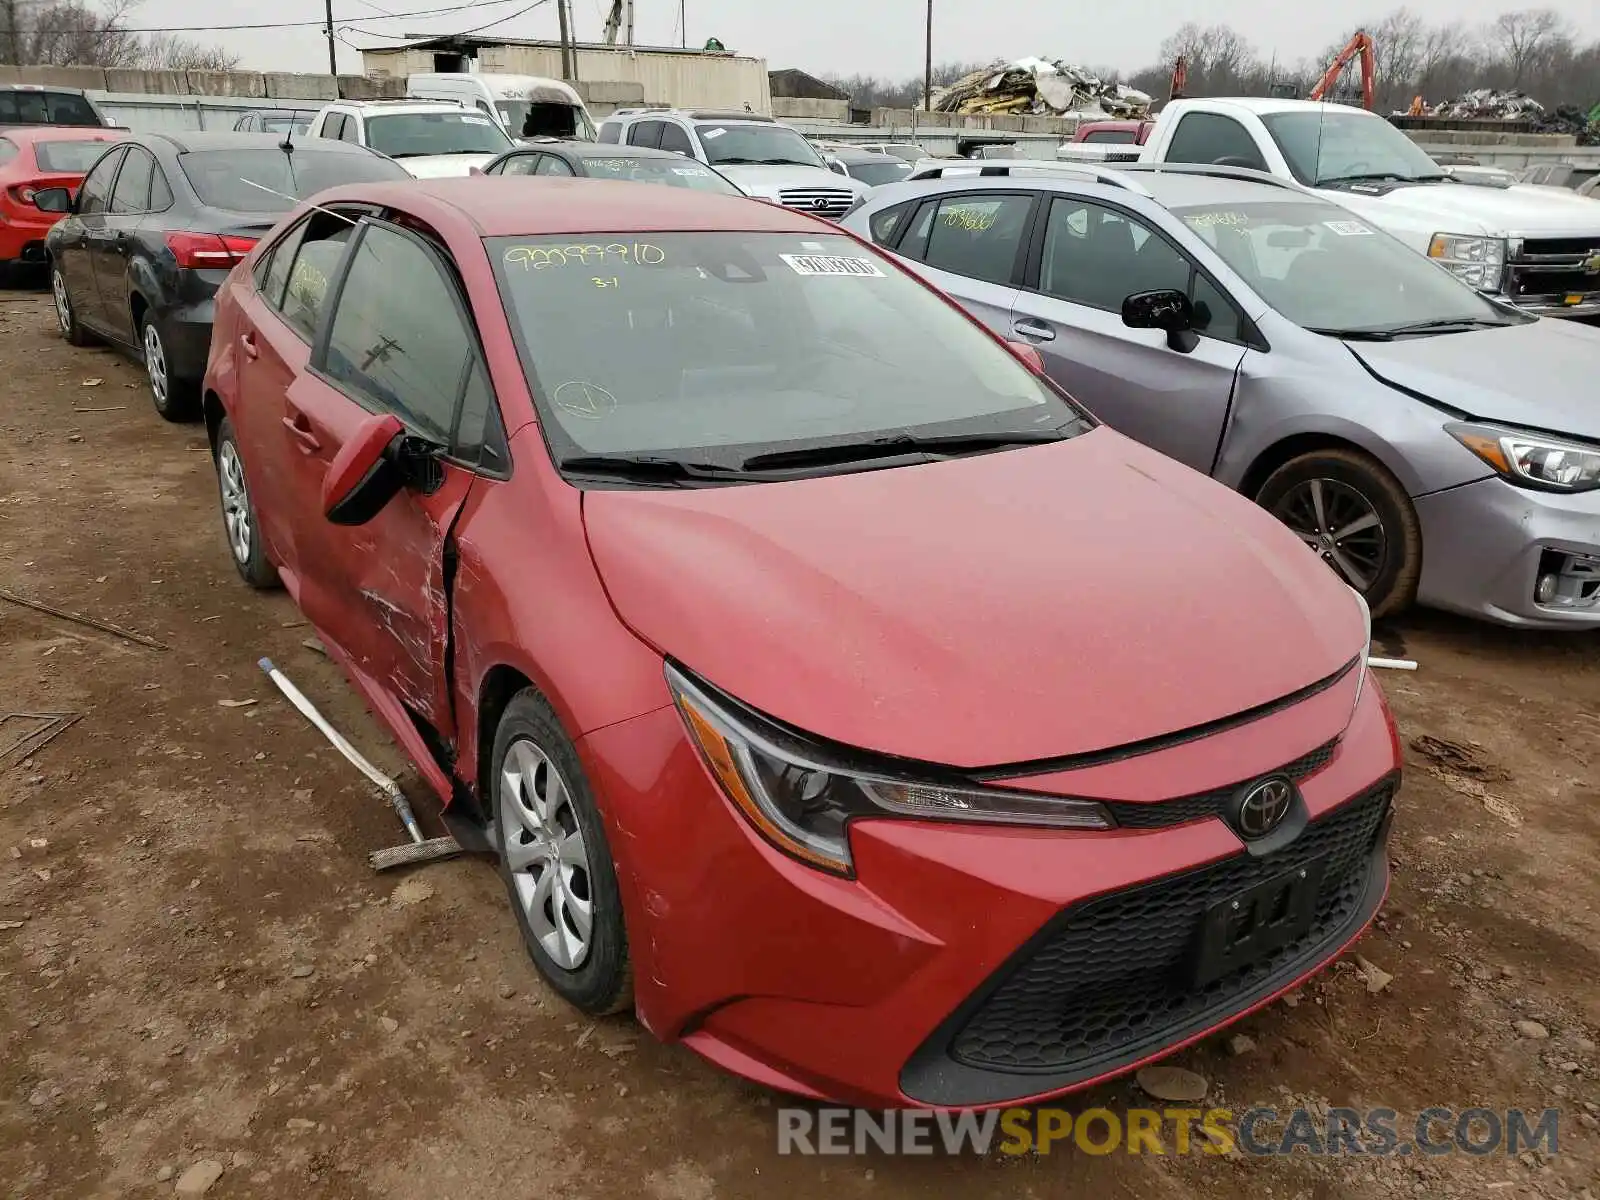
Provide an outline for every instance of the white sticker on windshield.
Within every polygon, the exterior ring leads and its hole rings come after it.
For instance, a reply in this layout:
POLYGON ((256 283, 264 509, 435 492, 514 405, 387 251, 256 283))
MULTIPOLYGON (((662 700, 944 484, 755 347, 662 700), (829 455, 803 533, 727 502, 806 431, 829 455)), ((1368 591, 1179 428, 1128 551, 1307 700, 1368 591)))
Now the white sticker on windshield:
POLYGON ((461 120, 465 123, 484 125, 492 124, 489 118, 482 116, 470 114, 463 114, 461 120))
POLYGON ((674 175, 693 177, 707 176, 711 173, 703 168, 685 167, 672 167, 671 170, 674 175))
POLYGON ((868 259, 850 257, 819 255, 802 255, 780 254, 780 258, 784 261, 798 274, 804 276, 839 276, 886 277, 876 264, 868 259))
POLYGON ((1324 226, 1339 236, 1362 236, 1374 234, 1374 230, 1357 221, 1341 221, 1325 221, 1324 226))
POLYGON ((712 140, 722 136, 726 133, 726 129, 721 128, 711 130, 702 132, 701 136, 703 140, 712 140))

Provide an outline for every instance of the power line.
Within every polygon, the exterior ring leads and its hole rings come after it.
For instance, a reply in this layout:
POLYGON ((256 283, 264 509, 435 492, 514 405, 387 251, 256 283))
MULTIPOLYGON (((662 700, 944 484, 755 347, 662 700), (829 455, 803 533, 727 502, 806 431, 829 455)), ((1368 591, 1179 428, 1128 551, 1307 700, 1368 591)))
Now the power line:
MULTIPOLYGON (((52 28, 51 33, 107 33, 130 34, 185 33, 214 33, 295 28, 326 29, 326 20, 317 20, 201 26, 164 27, 131 27, 112 24, 71 28, 52 28)), ((361 16, 345 18, 337 23, 341 26, 398 19, 439 17, 480 8, 502 6, 515 0, 471 0, 471 2, 430 9, 401 11, 388 15, 361 16)), ((537 0, 534 4, 520 11, 525 12, 548 1, 537 0)), ((509 20, 521 13, 514 13, 501 20, 509 20)))

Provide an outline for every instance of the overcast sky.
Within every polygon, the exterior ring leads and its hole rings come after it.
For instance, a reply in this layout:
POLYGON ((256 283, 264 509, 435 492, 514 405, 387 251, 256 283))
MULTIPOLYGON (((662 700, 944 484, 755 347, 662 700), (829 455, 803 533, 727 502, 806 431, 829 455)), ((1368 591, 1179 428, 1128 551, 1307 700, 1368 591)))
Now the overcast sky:
MULTIPOLYGON (((1039 55, 1080 64, 1134 69, 1154 61, 1161 40, 1184 21, 1227 22, 1247 35, 1263 55, 1296 61, 1353 32, 1352 16, 1365 6, 1342 3, 1285 3, 1280 0, 1124 0, 1087 5, 1067 0, 934 0, 934 60, 978 60, 1039 55)), ((811 72, 906 77, 921 71, 925 0, 685 0, 690 45, 700 45, 713 35, 734 51, 765 58, 771 68, 797 67, 811 72)), ((326 69, 326 44, 317 27, 324 15, 321 0, 204 0, 143 0, 128 22, 138 27, 304 21, 309 28, 184 35, 225 44, 253 69, 317 72, 326 69)), ((483 4, 444 16, 367 20, 385 13, 437 10, 466 0, 333 0, 336 25, 358 19, 341 34, 347 42, 396 44, 378 33, 458 32, 514 14, 531 0, 483 4)), ((1411 0, 1408 6, 1429 20, 1477 23, 1532 5, 1529 0, 1411 0)), ((678 0, 636 0, 636 44, 678 44, 678 0)), ((539 7, 483 33, 525 38, 556 38, 555 4, 545 0, 539 7)), ((1588 36, 1600 35, 1600 5, 1591 0, 1549 0, 1588 36)), ((571 0, 580 40, 599 40, 607 0, 571 0)), ((340 45, 340 70, 359 74, 360 56, 349 45, 340 45)), ((1379 0, 1363 16, 1378 15, 1398 5, 1379 0)))

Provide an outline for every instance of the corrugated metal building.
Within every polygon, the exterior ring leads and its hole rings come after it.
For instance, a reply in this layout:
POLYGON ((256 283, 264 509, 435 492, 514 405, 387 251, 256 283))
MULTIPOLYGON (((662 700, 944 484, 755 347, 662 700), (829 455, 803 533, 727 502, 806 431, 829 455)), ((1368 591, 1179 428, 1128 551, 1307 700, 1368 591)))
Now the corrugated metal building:
MULTIPOLYGON (((642 87, 646 105, 671 107, 741 109, 770 115, 772 110, 766 60, 737 54, 668 47, 622 47, 578 42, 576 75, 579 84, 621 83, 642 87)), ((402 79, 416 73, 464 71, 533 75, 561 78, 561 47, 557 41, 487 40, 468 37, 442 37, 412 41, 402 46, 362 48, 364 73, 373 79, 402 79)))

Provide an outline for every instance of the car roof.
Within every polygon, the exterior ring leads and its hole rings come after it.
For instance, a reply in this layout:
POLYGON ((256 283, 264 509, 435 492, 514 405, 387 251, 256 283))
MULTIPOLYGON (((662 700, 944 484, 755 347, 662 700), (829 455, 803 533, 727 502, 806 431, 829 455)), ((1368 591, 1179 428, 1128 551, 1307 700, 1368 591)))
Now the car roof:
POLYGON ((345 100, 330 102, 329 107, 368 109, 389 113, 426 112, 457 112, 472 111, 459 102, 440 99, 410 98, 397 99, 345 100))
POLYGON ((17 82, 0 82, 0 91, 23 91, 37 93, 62 93, 83 96, 87 95, 86 89, 49 84, 37 84, 17 82))
MULTIPOLYGON (((118 142, 167 147, 180 154, 195 151, 281 148, 285 136, 274 132, 226 131, 176 131, 168 133, 148 133, 123 136, 118 142)), ((333 139, 320 139, 296 141, 294 146, 324 152, 370 154, 374 152, 356 144, 333 139)))
POLYGON ((837 146, 829 148, 827 152, 845 162, 880 162, 887 161, 904 163, 905 160, 892 155, 875 151, 867 150, 852 146, 837 146))
POLYGON ((758 200, 694 190, 611 180, 549 178, 532 181, 524 177, 471 176, 340 186, 319 197, 321 203, 372 202, 406 211, 423 208, 416 203, 418 196, 447 207, 469 220, 483 237, 648 232, 782 232, 818 235, 843 232, 834 224, 758 200))
POLYGON ((597 143, 555 138, 528 139, 513 149, 506 151, 503 156, 540 152, 558 153, 577 159, 626 157, 630 158, 685 159, 684 155, 676 152, 647 147, 625 145, 620 143, 597 143))
POLYGON ((1384 120, 1380 116, 1351 106, 1338 103, 1264 97, 1220 97, 1216 98, 1195 98, 1195 103, 1225 105, 1235 109, 1261 115, 1291 112, 1316 112, 1340 114, 1353 114, 1384 120))
POLYGON ((1278 184, 1245 179, 1173 171, 1137 170, 1126 172, 1128 176, 1142 184, 1160 205, 1170 208, 1181 208, 1193 205, 1218 204, 1244 204, 1275 200, 1284 201, 1322 200, 1295 188, 1286 188, 1278 184))
POLYGON ((1313 193, 1281 181, 1217 174, 1215 168, 1196 167, 1189 170, 1134 167, 1133 163, 1109 166, 1087 163, 1031 163, 1018 161, 982 165, 1020 169, 1016 174, 979 175, 975 172, 890 184, 876 190, 868 202, 875 210, 900 201, 952 191, 1016 191, 1020 186, 1029 190, 1081 194, 1087 189, 1111 189, 1148 200, 1163 208, 1182 208, 1198 205, 1258 203, 1271 200, 1332 203, 1313 193))

